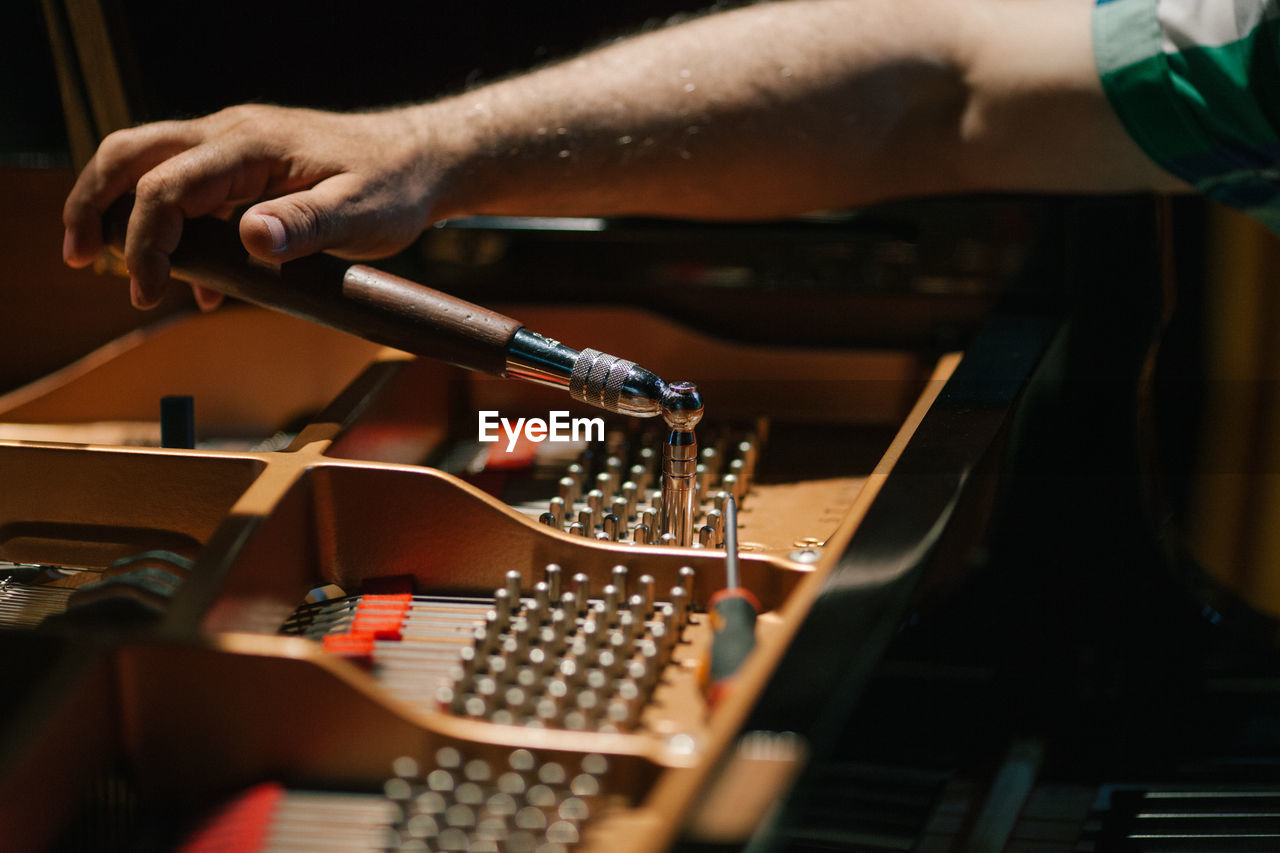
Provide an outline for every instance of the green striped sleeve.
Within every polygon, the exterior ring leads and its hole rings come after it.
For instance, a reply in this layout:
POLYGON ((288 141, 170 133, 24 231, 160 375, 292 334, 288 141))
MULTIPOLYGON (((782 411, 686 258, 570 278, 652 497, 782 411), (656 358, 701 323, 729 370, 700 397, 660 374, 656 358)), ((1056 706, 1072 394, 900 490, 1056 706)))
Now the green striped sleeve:
POLYGON ((1280 232, 1280 135, 1280 18, 1269 0, 1216 0, 1208 4, 1189 0, 1099 0, 1093 12, 1094 57, 1106 96, 1133 139, 1154 161, 1217 201, 1243 209, 1280 232))

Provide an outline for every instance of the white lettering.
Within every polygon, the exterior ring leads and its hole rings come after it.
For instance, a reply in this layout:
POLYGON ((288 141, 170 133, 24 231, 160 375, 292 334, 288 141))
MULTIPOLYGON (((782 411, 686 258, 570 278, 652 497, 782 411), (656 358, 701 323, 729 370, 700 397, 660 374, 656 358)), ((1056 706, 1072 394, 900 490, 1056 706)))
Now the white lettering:
POLYGON ((583 427, 586 434, 582 440, 589 441, 604 441, 604 423, 603 418, 578 418, 573 420, 572 429, 572 440, 579 441, 579 426, 583 427), (594 430, 595 436, 592 435, 594 430))
POLYGON ((525 418, 521 417, 516 420, 513 428, 509 420, 505 418, 500 419, 504 430, 508 437, 507 452, 512 452, 517 442, 521 430, 525 423, 525 418))
POLYGON ((566 431, 569 426, 568 412, 563 410, 557 410, 549 412, 550 422, 550 432, 549 439, 554 442, 562 442, 570 440, 569 435, 566 431))
POLYGON ((499 441, 496 431, 498 425, 495 420, 498 416, 497 410, 483 410, 478 412, 478 418, 479 422, 478 431, 478 441, 491 443, 499 441))
POLYGON ((593 418, 570 418, 568 411, 561 410, 551 411, 547 420, 539 418, 518 418, 513 421, 500 415, 496 410, 483 410, 478 412, 478 441, 486 443, 494 443, 500 441, 499 432, 506 437, 506 449, 508 453, 513 452, 522 434, 528 441, 539 443, 545 441, 568 442, 604 441, 604 419, 599 417, 593 418))

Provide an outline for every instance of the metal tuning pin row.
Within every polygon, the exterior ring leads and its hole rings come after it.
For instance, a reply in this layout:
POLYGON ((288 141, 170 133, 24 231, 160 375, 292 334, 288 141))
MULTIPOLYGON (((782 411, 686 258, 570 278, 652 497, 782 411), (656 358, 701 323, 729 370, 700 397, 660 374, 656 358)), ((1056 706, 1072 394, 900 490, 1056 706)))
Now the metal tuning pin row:
POLYGON ((520 572, 512 570, 491 598, 397 594, 364 594, 302 605, 282 624, 281 633, 303 636, 321 643, 324 649, 368 668, 380 685, 396 698, 427 711, 439 709, 496 723, 581 730, 628 731, 636 728, 690 617, 693 569, 682 568, 679 582, 663 602, 656 599, 654 578, 645 574, 633 579, 625 566, 615 566, 606 585, 594 596, 586 574, 568 575, 553 563, 530 591, 523 591, 520 572))
POLYGON ((656 600, 654 579, 647 574, 631 580, 625 566, 614 566, 609 581, 595 596, 585 573, 566 578, 561 566, 550 564, 529 595, 522 590, 520 572, 508 572, 506 585, 495 592, 494 607, 474 630, 471 643, 457 652, 449 683, 440 687, 436 695, 439 707, 457 714, 501 724, 580 730, 627 731, 636 728, 691 616, 692 569, 681 569, 681 585, 672 588, 665 602, 656 600))
POLYGON ((265 782, 247 789, 209 814, 176 848, 186 853, 207 853, 211 851, 257 851, 261 853, 312 853, 323 850, 338 853, 361 853, 398 851, 401 837, 396 828, 401 813, 396 804, 381 795, 287 789, 278 782, 265 782))
POLYGON ((475 597, 416 595, 353 595, 304 605, 296 609, 283 625, 281 632, 287 634, 299 634, 315 638, 357 628, 364 624, 385 619, 395 615, 401 625, 410 627, 450 623, 460 620, 478 623, 491 605, 490 599, 475 597))
POLYGON ((565 761, 546 760, 525 749, 514 749, 498 761, 469 756, 453 746, 438 748, 429 767, 408 756, 395 760, 392 777, 384 786, 385 796, 396 808, 394 853, 425 853, 429 851, 456 851, 460 853, 566 853, 580 843, 585 823, 604 809, 607 757, 591 753, 565 761))
POLYGON ((153 550, 127 556, 114 562, 104 571, 60 565, 0 561, 0 628, 35 628, 49 618, 69 614, 78 614, 89 622, 104 621, 123 624, 139 617, 157 616, 165 610, 174 593, 182 584, 192 564, 188 558, 167 551, 153 550))
POLYGON ((0 628, 35 628, 47 617, 65 612, 73 589, 26 584, 5 576, 0 579, 0 628))
POLYGON ((297 609, 282 626, 281 633, 300 635, 321 642, 325 650, 366 666, 381 685, 397 698, 428 711, 435 708, 437 689, 450 681, 460 649, 468 647, 476 630, 499 603, 493 599, 401 594, 397 595, 360 595, 305 605, 297 609))
MULTIPOLYGON (((557 484, 557 493, 543 508, 535 507, 540 523, 584 538, 638 545, 674 545, 673 537, 664 534, 665 520, 660 487, 661 471, 661 438, 655 433, 640 433, 635 453, 628 453, 629 444, 622 430, 611 430, 602 447, 589 448, 565 468, 557 484)), ((732 494, 741 508, 754 479, 760 441, 754 430, 741 437, 715 436, 701 449, 696 469, 695 547, 724 547, 722 508, 725 497, 732 494)))
POLYGON ((321 850, 339 853, 567 853, 579 844, 587 821, 605 811, 608 758, 593 753, 558 761, 540 758, 527 749, 516 749, 494 760, 466 755, 456 747, 440 747, 428 765, 406 755, 396 759, 381 795, 288 789, 274 781, 249 788, 210 814, 182 841, 182 851, 253 850, 262 853, 313 853, 321 850))

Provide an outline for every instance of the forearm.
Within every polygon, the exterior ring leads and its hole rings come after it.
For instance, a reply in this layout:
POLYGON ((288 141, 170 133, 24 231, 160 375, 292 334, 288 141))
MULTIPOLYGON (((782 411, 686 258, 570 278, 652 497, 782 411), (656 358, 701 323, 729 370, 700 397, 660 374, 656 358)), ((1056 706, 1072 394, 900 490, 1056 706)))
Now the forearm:
POLYGON ((848 206, 894 197, 988 189, 1095 190, 1148 188, 1166 179, 1128 141, 1100 92, 1090 54, 1087 0, 953 3, 948 0, 802 0, 754 5, 622 42, 571 61, 422 108, 418 118, 449 139, 457 162, 437 204, 435 218, 472 213, 533 214, 657 214, 725 218, 757 218, 848 206))
POLYGON ((964 4, 967 13, 958 24, 959 64, 964 70, 968 99, 960 128, 962 189, 1058 192, 1186 191, 1191 188, 1155 164, 1130 137, 1105 98, 1094 60, 1091 15, 1095 0, 982 0, 964 4))
POLYGON ((469 214, 549 215, 640 214, 714 218, 766 218, 863 204, 891 197, 988 190, 1097 191, 1180 188, 1137 149, 1109 108, 1093 66, 1089 0, 781 0, 714 15, 615 44, 572 61, 434 103, 371 114, 339 114, 261 106, 233 107, 199 119, 152 124, 111 134, 82 172, 64 207, 64 255, 73 266, 87 266, 102 249, 101 214, 124 192, 136 193, 124 248, 136 303, 151 304, 162 294, 186 218, 225 213, 255 200, 240 218, 240 237, 250 254, 274 263, 325 250, 348 258, 381 257, 404 248, 431 222, 469 214))
POLYGON ((443 213, 662 214, 713 217, 761 217, 833 207, 887 195, 927 191, 921 169, 898 167, 911 161, 905 151, 888 164, 878 157, 922 144, 930 136, 922 126, 946 118, 962 95, 945 40, 917 12, 932 2, 801 0, 762 4, 712 16, 624 41, 586 56, 424 108, 423 120, 440 122, 460 140, 465 160, 441 201, 443 213))

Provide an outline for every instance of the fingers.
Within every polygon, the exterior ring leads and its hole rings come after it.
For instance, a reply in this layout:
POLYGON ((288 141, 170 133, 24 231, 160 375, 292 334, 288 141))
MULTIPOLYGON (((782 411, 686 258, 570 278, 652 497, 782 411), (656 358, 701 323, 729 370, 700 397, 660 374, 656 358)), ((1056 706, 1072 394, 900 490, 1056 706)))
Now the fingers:
MULTIPOLYGON (((64 208, 64 256, 73 267, 90 264, 103 248, 102 213, 118 198, 133 188, 135 199, 125 238, 125 261, 130 272, 132 300, 142 308, 160 300, 170 275, 170 254, 178 247, 185 219, 211 215, 229 217, 237 206, 260 199, 239 221, 240 238, 252 256, 278 263, 325 250, 353 259, 385 256, 406 246, 426 224, 429 193, 423 191, 416 151, 401 139, 404 121, 367 116, 344 116, 266 106, 241 106, 188 122, 165 122, 110 135, 76 182, 64 208)), ((220 299, 211 292, 196 290, 201 307, 211 307, 220 299)))
POLYGON ((144 174, 137 181, 135 203, 130 217, 125 244, 125 260, 131 277, 131 297, 137 307, 149 307, 159 302, 168 280, 170 268, 169 256, 178 245, 185 219, 211 214, 223 208, 229 199, 261 194, 267 180, 267 169, 225 145, 204 144, 176 154, 144 174))
POLYGON ((283 262, 324 250, 343 247, 353 241, 356 209, 351 201, 360 190, 361 182, 356 176, 344 173, 325 179, 310 189, 262 202, 248 209, 240 220, 240 237, 247 250, 256 257, 273 262, 283 262))
MULTIPOLYGON (((224 213, 237 201, 262 198, 271 174, 260 138, 237 127, 248 125, 254 111, 233 109, 192 121, 163 122, 110 134, 78 178, 64 206, 64 257, 69 266, 82 267, 92 263, 104 247, 102 215, 113 202, 133 188, 136 196, 126 236, 125 260, 130 272, 132 301, 141 308, 153 305, 161 298, 169 276, 169 256, 180 238, 183 218, 224 213)), ((205 297, 201 305, 214 305, 213 297, 205 297)))
POLYGON ((113 133, 106 138, 79 176, 64 205, 63 219, 66 230, 63 247, 64 260, 73 267, 83 267, 91 263, 103 249, 101 217, 110 204, 130 189, 142 175, 167 159, 196 143, 195 128, 184 122, 162 122, 144 127, 113 133))
POLYGON ((125 261, 130 277, 130 298, 135 307, 144 309, 153 307, 160 302, 169 280, 170 265, 169 256, 178 244, 182 232, 183 218, 181 211, 168 207, 149 208, 140 203, 135 203, 128 225, 125 249, 125 261))
POLYGON ((207 312, 212 311, 218 307, 223 301, 223 294, 217 291, 197 285, 192 285, 192 289, 195 300, 201 311, 207 312))

